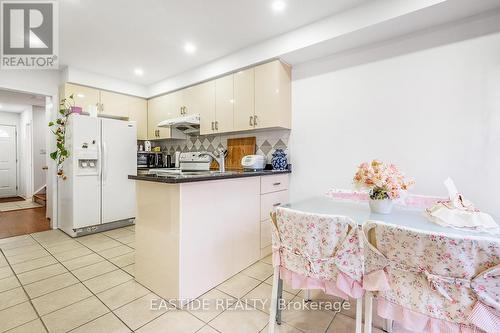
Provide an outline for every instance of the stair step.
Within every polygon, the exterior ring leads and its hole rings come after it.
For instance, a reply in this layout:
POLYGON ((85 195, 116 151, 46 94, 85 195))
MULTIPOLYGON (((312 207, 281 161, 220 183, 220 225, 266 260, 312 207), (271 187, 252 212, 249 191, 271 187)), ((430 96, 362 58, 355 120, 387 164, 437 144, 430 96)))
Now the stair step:
POLYGON ((37 194, 33 195, 33 201, 41 205, 45 206, 46 204, 46 194, 44 193, 39 193, 41 194, 37 194))

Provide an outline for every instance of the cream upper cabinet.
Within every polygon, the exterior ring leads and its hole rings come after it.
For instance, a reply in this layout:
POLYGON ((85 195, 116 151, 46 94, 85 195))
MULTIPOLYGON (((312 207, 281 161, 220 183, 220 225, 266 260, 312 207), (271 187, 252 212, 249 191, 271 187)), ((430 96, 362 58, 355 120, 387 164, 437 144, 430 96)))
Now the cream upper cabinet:
POLYGON ((88 112, 90 107, 95 107, 97 112, 100 114, 127 118, 132 121, 136 121, 137 125, 137 138, 140 140, 146 140, 148 136, 147 130, 148 124, 147 101, 142 98, 121 94, 73 84, 66 83, 61 88, 60 94, 66 97, 74 95, 75 106, 82 107, 83 111, 88 112))
POLYGON ((171 132, 170 128, 163 128, 155 126, 160 122, 173 117, 171 114, 171 95, 163 95, 148 100, 148 140, 166 139, 171 137, 171 132))
POLYGON ((186 111, 184 95, 186 95, 185 90, 179 90, 169 94, 170 102, 169 108, 170 118, 174 118, 179 117, 186 115, 186 111))
POLYGON ((216 95, 215 94, 215 81, 210 81, 188 88, 188 92, 184 95, 186 103, 187 114, 200 114, 200 135, 209 134, 213 133, 212 128, 212 122, 214 122, 215 116, 216 95))
POLYGON ((123 95, 106 91, 101 91, 100 108, 100 113, 113 116, 122 117, 129 117, 129 110, 130 108, 128 104, 133 100, 128 96, 123 95))
POLYGON ((71 84, 66 83, 63 88, 64 92, 64 97, 68 98, 73 95, 75 106, 81 107, 84 112, 89 112, 89 107, 94 107, 99 108, 100 98, 100 90, 92 88, 71 84))
POLYGON ((255 71, 253 67, 249 69, 240 71, 234 74, 234 131, 250 130, 254 128, 253 122, 255 111, 255 79, 254 75, 255 71))
POLYGON ((255 67, 255 114, 253 122, 255 128, 265 128, 274 127, 291 128, 291 74, 290 67, 278 60, 264 64, 255 67))
POLYGON ((103 114, 130 118, 128 119, 137 123, 137 136, 138 140, 147 140, 148 136, 148 125, 147 102, 145 99, 131 96, 114 93, 105 91, 101 91, 101 113, 103 114))
POLYGON ((215 119, 214 128, 217 133, 229 132, 234 130, 234 75, 231 74, 224 77, 220 78, 215 81, 216 93, 216 98, 215 119))

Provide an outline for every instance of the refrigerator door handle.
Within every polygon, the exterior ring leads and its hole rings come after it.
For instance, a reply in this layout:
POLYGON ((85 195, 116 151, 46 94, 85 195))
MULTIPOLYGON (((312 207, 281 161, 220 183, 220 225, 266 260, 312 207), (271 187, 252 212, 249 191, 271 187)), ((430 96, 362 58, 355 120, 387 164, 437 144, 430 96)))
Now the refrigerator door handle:
POLYGON ((98 175, 97 185, 100 187, 102 184, 102 160, 102 146, 101 142, 98 142, 97 146, 98 152, 98 159, 97 164, 98 162, 97 177, 98 175))
POLYGON ((102 145, 102 151, 101 155, 102 167, 102 185, 104 185, 106 184, 107 174, 107 147, 106 142, 103 142, 102 145))

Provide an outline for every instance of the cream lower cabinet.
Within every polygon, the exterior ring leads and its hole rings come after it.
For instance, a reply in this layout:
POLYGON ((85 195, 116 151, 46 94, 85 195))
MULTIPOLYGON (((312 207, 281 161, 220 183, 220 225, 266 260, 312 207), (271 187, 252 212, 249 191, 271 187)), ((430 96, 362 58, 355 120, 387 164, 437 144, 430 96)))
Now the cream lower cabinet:
POLYGON ((287 203, 289 199, 288 183, 289 179, 289 174, 278 174, 280 175, 261 176, 260 216, 260 231, 261 239, 260 237, 261 259, 272 253, 272 233, 270 214, 277 206, 287 203))
POLYGON ((105 91, 101 91, 101 113, 109 115, 125 117, 129 118, 129 120, 137 122, 137 140, 147 140, 148 136, 148 126, 147 103, 145 99, 111 92, 105 91))

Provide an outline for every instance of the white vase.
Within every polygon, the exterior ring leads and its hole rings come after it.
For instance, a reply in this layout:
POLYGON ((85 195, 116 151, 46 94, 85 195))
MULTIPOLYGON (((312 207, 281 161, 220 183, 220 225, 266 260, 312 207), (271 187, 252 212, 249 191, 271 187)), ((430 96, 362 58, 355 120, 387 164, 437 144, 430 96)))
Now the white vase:
POLYGON ((372 213, 385 214, 390 214, 391 211, 393 206, 393 201, 390 199, 377 200, 369 199, 369 203, 370 207, 372 213))

